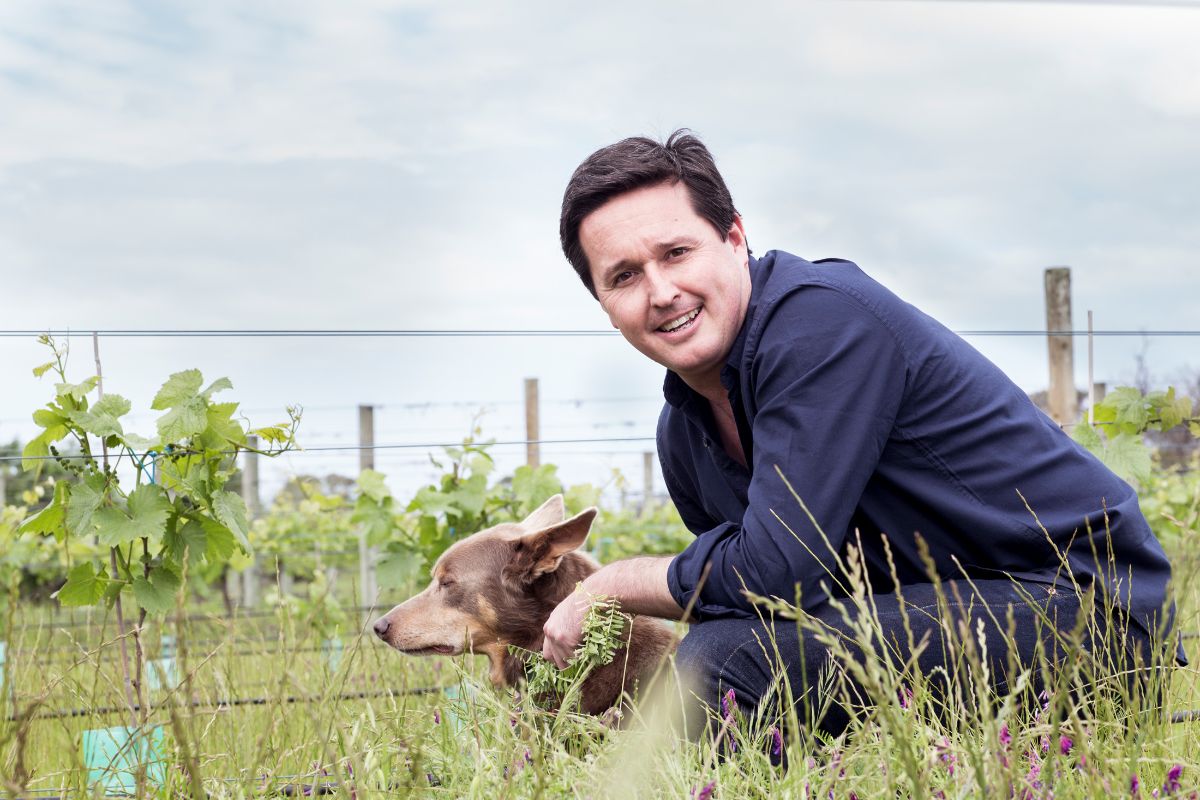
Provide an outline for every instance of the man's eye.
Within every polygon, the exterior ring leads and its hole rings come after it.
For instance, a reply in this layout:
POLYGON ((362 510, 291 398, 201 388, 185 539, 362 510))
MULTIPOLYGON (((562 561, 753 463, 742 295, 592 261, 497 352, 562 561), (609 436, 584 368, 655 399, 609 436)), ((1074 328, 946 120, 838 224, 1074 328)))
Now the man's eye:
POLYGON ((682 246, 671 249, 667 254, 669 258, 676 258, 681 256, 685 254, 688 250, 688 248, 682 246))
POLYGON ((623 271, 615 276, 613 280, 613 285, 618 286, 626 282, 631 278, 632 278, 634 273, 631 271, 623 271))

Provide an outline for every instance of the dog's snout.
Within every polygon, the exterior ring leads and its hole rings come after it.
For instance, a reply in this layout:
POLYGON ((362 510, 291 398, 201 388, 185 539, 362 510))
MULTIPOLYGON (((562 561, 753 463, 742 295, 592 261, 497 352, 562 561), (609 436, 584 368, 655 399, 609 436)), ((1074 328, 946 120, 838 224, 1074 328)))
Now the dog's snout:
POLYGON ((390 623, 387 617, 382 617, 374 623, 373 628, 376 634, 381 638, 385 637, 390 627, 390 623))

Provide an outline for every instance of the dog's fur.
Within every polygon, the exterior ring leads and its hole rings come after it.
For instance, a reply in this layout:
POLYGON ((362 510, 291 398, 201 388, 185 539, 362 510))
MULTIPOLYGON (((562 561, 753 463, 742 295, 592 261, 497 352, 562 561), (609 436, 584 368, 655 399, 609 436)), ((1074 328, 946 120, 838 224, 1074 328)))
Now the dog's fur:
MULTIPOLYGON (((578 583, 598 569, 596 561, 577 550, 585 541, 597 512, 593 507, 567 520, 561 495, 554 496, 520 523, 496 525, 452 545, 433 565, 431 585, 375 622, 376 633, 388 644, 409 655, 454 655, 469 651, 489 657, 491 682, 498 687, 516 686, 524 676, 524 661, 510 654, 509 644, 540 654, 543 641, 542 628, 555 606, 575 589, 578 583)), ((580 709, 587 714, 599 714, 616 705, 627 691, 631 696, 639 680, 648 680, 675 642, 668 626, 651 618, 635 616, 623 636, 628 645, 618 650, 612 663, 596 668, 581 686, 580 709)))

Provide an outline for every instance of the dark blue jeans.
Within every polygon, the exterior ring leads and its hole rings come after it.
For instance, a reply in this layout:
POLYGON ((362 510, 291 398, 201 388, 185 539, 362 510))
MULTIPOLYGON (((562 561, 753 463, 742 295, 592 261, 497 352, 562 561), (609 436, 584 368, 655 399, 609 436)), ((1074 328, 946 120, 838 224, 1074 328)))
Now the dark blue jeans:
MULTIPOLYGON (((945 691, 966 668, 961 657, 964 647, 976 650, 976 664, 985 648, 992 686, 1001 695, 1011 690, 1010 659, 1013 655, 1018 669, 1032 667, 1040 655, 1049 666, 1083 654, 1067 651, 1081 610, 1081 599, 1073 590, 1039 583, 1022 583, 1007 580, 949 581, 942 584, 943 603, 932 584, 903 586, 898 594, 879 594, 871 598, 879 628, 872 655, 879 655, 885 641, 893 664, 904 667, 913 652, 910 642, 928 641, 911 670, 926 676, 933 691, 945 691), (963 643, 964 632, 969 632, 971 643, 963 643)), ((814 723, 831 736, 842 732, 851 720, 843 698, 849 698, 851 707, 870 704, 863 689, 849 679, 833 703, 819 695, 833 684, 823 678, 834 664, 829 649, 807 625, 813 622, 843 641, 851 656, 863 664, 865 655, 842 611, 828 603, 807 614, 805 627, 790 619, 720 619, 694 624, 679 645, 676 662, 697 696, 710 710, 718 710, 728 690, 733 688, 737 705, 748 717, 758 708, 772 721, 785 721, 779 695, 781 667, 786 676, 801 724, 814 723)), ((1097 612, 1094 623, 1082 631, 1081 647, 1092 656, 1106 657, 1112 673, 1129 667, 1136 652, 1145 664, 1151 650, 1149 637, 1134 625, 1122 624, 1120 614, 1097 612)), ((1042 692, 1043 670, 1032 668, 1029 698, 1042 692)), ((843 599, 844 608, 853 615, 853 603, 843 599)))

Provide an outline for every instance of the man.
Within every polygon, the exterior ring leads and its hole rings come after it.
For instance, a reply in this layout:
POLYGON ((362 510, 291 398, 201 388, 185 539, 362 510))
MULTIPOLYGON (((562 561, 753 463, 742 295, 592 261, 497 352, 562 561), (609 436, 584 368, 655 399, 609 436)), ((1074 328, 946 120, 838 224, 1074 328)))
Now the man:
MULTIPOLYGON (((812 263, 779 251, 752 258, 744 224, 708 151, 696 137, 679 130, 663 144, 644 138, 627 139, 595 152, 575 170, 564 197, 559 230, 565 255, 628 343, 668 370, 657 439, 664 477, 672 498, 696 540, 679 556, 635 558, 606 565, 557 607, 545 626, 544 656, 564 667, 579 641, 588 595, 614 595, 628 611, 680 619, 689 607, 693 626, 680 645, 678 662, 695 675, 703 700, 713 706, 729 687, 748 711, 767 697, 774 677, 765 634, 773 635, 794 693, 805 694, 829 658, 827 649, 790 623, 774 627, 745 593, 796 601, 811 618, 842 631, 847 624, 829 599, 845 592, 845 576, 837 565, 851 543, 860 548, 882 633, 906 657, 904 628, 940 636, 936 590, 918 548, 922 538, 946 591, 968 596, 983 619, 990 661, 1002 668, 1010 645, 1026 665, 1073 626, 1083 601, 1076 587, 1096 586, 1097 602, 1125 623, 1115 640, 1146 658, 1172 617, 1164 609, 1170 566, 1140 513, 1135 492, 1062 432, 1002 372, 950 331, 892 294, 849 262, 831 259, 812 263), (1000 629, 1011 608, 1017 635, 1000 629)), ((925 650, 917 667, 927 672, 941 666, 945 651, 935 646, 925 650)), ((847 717, 835 711, 821 722, 830 731, 844 727, 847 717)))

